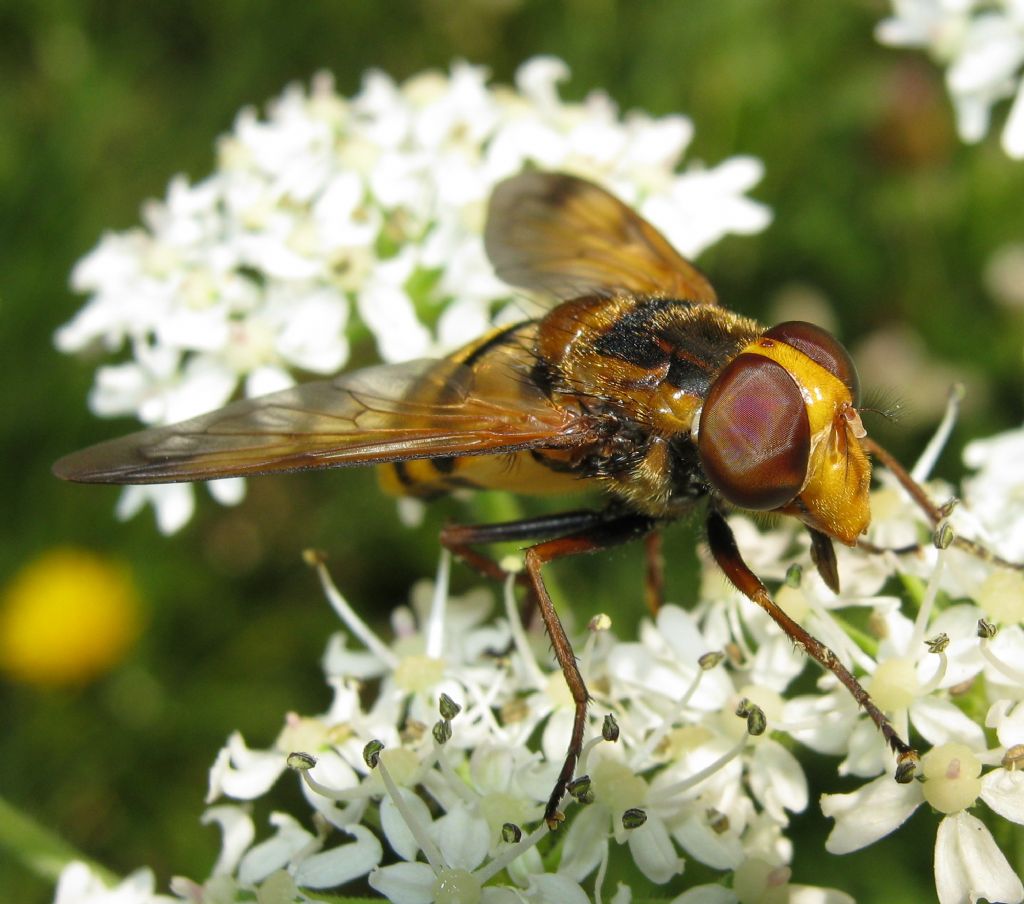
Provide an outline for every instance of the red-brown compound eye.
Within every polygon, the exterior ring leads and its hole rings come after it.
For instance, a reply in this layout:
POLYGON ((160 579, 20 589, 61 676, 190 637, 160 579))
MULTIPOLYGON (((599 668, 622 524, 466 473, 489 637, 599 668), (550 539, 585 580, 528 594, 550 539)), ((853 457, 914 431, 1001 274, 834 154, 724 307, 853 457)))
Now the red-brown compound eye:
POLYGON ((807 475, 810 451, 810 428, 805 404, 796 382, 779 363, 760 355, 747 353, 740 355, 727 365, 711 387, 701 412, 698 433, 698 447, 703 468, 711 484, 726 500, 740 507, 756 510, 773 510, 790 502, 802 488, 807 475))
POLYGON ((777 325, 766 332, 763 336, 783 342, 798 350, 831 373, 847 386, 850 391, 854 408, 860 404, 860 388, 858 372, 852 358, 844 347, 829 333, 820 327, 808 322, 798 321, 789 321, 777 325))

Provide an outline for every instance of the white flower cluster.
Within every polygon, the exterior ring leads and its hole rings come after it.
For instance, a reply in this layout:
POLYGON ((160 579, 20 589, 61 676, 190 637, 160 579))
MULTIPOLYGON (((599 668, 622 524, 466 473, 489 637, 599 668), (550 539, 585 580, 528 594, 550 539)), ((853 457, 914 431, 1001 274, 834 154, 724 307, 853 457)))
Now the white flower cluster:
MULTIPOLYGON (((146 205, 143 227, 108 236, 76 266, 71 283, 91 299, 56 335, 58 349, 72 353, 99 345, 118 360, 98 368, 89 404, 99 416, 135 415, 147 425, 170 423, 220 407, 244 384, 245 395, 261 395, 294 383, 296 373, 333 374, 347 362, 354 317, 371 332, 385 362, 443 353, 480 335, 512 292, 493 275, 481 238, 487 202, 494 184, 528 166, 563 170, 594 179, 639 208, 682 252, 694 256, 728 232, 758 232, 770 221, 767 208, 743 196, 763 175, 760 161, 736 156, 711 169, 695 165, 676 173, 693 132, 689 119, 632 112, 623 117, 607 95, 595 91, 579 103, 562 101, 556 86, 570 75, 564 63, 548 56, 526 62, 516 74, 516 90, 488 86, 484 68, 455 63, 449 76, 428 72, 399 85, 381 72, 369 72, 359 93, 349 100, 339 95, 328 75, 316 76, 309 91, 293 86, 270 106, 266 120, 246 109, 220 143, 217 171, 197 184, 175 178, 164 201, 146 205)), ((159 528, 171 533, 190 519, 193 503, 191 486, 129 487, 119 508, 125 518, 148 502, 156 504, 159 528)), ((235 501, 242 494, 238 481, 210 485, 220 501, 235 501)))
POLYGON ((926 48, 937 62, 946 68, 946 82, 955 107, 958 132, 964 141, 973 143, 981 140, 988 131, 993 106, 1007 98, 1014 98, 1002 135, 1003 149, 1012 158, 1024 159, 1024 5, 1019 0, 892 0, 893 16, 880 23, 876 33, 880 42, 891 45, 926 48))
MULTIPOLYGON (((619 877, 637 869, 673 903, 765 901, 850 902, 845 892, 790 883, 789 815, 809 806, 808 786, 798 755, 802 747, 839 758, 839 772, 866 780, 854 793, 824 796, 820 805, 836 822, 826 847, 835 854, 859 849, 894 831, 924 802, 940 814, 935 845, 936 886, 941 904, 989 900, 1021 904, 1024 887, 987 827, 1003 820, 1024 826, 1024 576, 982 561, 944 543, 922 546, 916 554, 842 552, 843 593, 837 597, 812 570, 793 567, 810 559, 790 526, 762 532, 739 516, 731 522, 752 568, 776 585, 779 604, 859 670, 878 705, 927 747, 918 780, 904 786, 893 781, 893 759, 878 732, 832 675, 820 672, 814 693, 792 690, 808 661, 761 611, 728 585, 710 560, 691 610, 667 604, 633 642, 616 638, 606 617, 595 615, 577 648, 581 671, 593 695, 586 744, 563 827, 551 834, 541 816, 565 750, 572 718, 572 702, 560 672, 550 669, 547 637, 523 626, 509 580, 502 614, 492 615, 489 591, 451 597, 445 556, 436 581, 416 588, 411 607, 395 611, 391 644, 377 637, 348 606, 319 560, 314 560, 328 598, 347 629, 330 641, 323 664, 335 697, 329 711, 317 717, 289 716, 273 749, 252 751, 236 733, 211 769, 207 821, 221 826, 222 854, 208 881, 173 880, 173 893, 192 904, 251 900, 291 902, 310 892, 361 879, 394 904, 585 904, 588 900, 630 904, 633 892, 619 877), (310 812, 271 815, 271 836, 258 842, 248 803, 262 796, 289 767, 299 773, 310 812), (722 873, 722 883, 687 886, 683 868, 688 857, 722 873), (870 609, 870 631, 856 631, 843 616, 852 606, 870 609), (899 574, 910 600, 882 595, 883 585, 899 574)), ((980 534, 999 544, 1014 542, 1006 524, 1024 524, 1024 485, 1019 468, 1004 468, 1004 456, 1024 443, 1021 430, 970 446, 967 456, 980 471, 966 484, 962 508, 980 534)), ((74 893, 89 879, 80 865, 67 868, 56 904, 163 904, 146 875, 136 874, 108 898, 74 893)), ((892 487, 875 493, 875 543, 921 538, 917 511, 892 487)))

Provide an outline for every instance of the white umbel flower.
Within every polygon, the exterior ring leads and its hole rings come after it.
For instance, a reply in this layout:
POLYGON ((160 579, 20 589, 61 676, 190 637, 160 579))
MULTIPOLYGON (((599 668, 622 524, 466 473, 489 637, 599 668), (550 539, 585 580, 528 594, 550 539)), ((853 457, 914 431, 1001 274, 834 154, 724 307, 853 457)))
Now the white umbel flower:
POLYGON ((989 130, 992 107, 1007 99, 1012 99, 1002 135, 1002 146, 1009 156, 1018 159, 1024 158, 1024 8, 1018 0, 892 0, 893 15, 879 24, 876 34, 881 42, 889 45, 926 48, 939 65, 946 67, 946 83, 955 107, 958 133, 965 142, 979 142, 989 130))
POLYGON ((61 872, 58 882, 54 904, 180 904, 178 898, 156 894, 154 874, 148 868, 137 870, 112 888, 84 862, 76 861, 67 865, 61 872))

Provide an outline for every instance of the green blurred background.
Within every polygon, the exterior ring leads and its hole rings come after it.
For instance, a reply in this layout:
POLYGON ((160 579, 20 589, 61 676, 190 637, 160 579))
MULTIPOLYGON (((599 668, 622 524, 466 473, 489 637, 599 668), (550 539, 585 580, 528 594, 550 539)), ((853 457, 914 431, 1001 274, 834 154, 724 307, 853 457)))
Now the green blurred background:
MULTIPOLYGON (((950 374, 967 378, 973 391, 941 473, 957 478, 963 442, 1021 423, 1022 315, 988 292, 982 275, 997 248, 1024 240, 1024 163, 1008 161, 994 136, 970 149, 957 142, 941 73, 921 53, 883 48, 873 40, 873 27, 889 10, 884 2, 749 2, 476 0, 375 3, 181 0, 164 4, 59 0, 19 3, 0 1, 0 315, 2 319, 3 506, 0 581, 55 544, 79 544, 129 563, 146 602, 146 630, 119 668, 84 689, 47 691, 0 682, 0 795, 118 873, 152 864, 162 888, 173 873, 205 877, 219 848, 216 830, 199 826, 208 767, 230 730, 238 727, 255 747, 273 742, 285 711, 319 712, 329 701, 317 664, 328 634, 338 626, 298 554, 309 545, 328 550, 336 579, 360 611, 384 617, 437 562, 436 527, 444 517, 467 517, 455 503, 442 504, 417 531, 403 529, 369 473, 332 473, 254 481, 244 506, 227 511, 202 498, 198 515, 182 534, 163 539, 147 513, 124 525, 112 517, 116 491, 61 485, 48 471, 58 455, 131 426, 99 422, 84 407, 95 363, 55 353, 50 336, 83 302, 66 287, 70 268, 108 230, 134 226, 142 200, 161 195, 175 172, 201 179, 214 165, 213 144, 243 105, 259 104, 324 67, 334 72, 341 94, 354 93, 366 68, 379 67, 400 79, 459 57, 486 64, 505 83, 524 59, 539 52, 560 55, 573 69, 567 98, 603 87, 625 108, 690 114, 697 130, 689 157, 714 163, 739 152, 762 158, 768 175, 752 194, 774 209, 775 222, 762 236, 726 239, 700 260, 728 305, 766 319, 795 299, 824 299, 833 308, 841 337, 854 346, 881 329, 912 328, 927 354, 905 373, 890 352, 886 367, 861 374, 864 383, 906 398, 912 410, 902 421, 868 425, 907 459, 922 445, 950 374)), ((843 858, 823 854, 826 822, 814 806, 795 821, 794 881, 843 887, 865 902, 929 899, 935 819, 919 813, 895 843, 843 858)), ((567 564, 557 570, 566 597, 615 613, 620 630, 629 631, 640 614, 639 554, 623 550, 598 569, 567 564)), ((12 858, 0 852, 0 901, 49 901, 53 889, 12 858)), ((695 533, 685 525, 669 534, 670 600, 688 601, 695 533)), ((833 763, 811 761, 818 790, 838 790, 833 763)), ((297 796, 286 781, 272 801, 286 808, 297 796)), ((478 583, 457 568, 458 587, 478 583)))

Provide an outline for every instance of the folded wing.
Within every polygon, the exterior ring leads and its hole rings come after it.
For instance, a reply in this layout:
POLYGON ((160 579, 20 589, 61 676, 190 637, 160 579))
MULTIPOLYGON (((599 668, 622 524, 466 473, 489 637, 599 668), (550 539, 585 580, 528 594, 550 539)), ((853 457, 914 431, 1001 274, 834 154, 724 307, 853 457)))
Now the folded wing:
POLYGON ((528 172, 507 179, 495 188, 490 203, 485 233, 485 247, 499 277, 513 286, 546 293, 564 301, 589 295, 608 296, 620 294, 657 295, 706 304, 717 304, 716 292, 702 272, 680 255, 654 227, 603 188, 583 179, 560 173, 528 172))
POLYGON ((312 382, 259 398, 238 401, 216 411, 173 425, 149 429, 96 445, 59 460, 53 469, 57 476, 77 482, 127 484, 198 481, 225 477, 459 455, 489 455, 526 449, 571 447, 590 440, 596 426, 579 410, 557 406, 522 373, 497 374, 445 359, 374 367, 326 381, 312 382))

